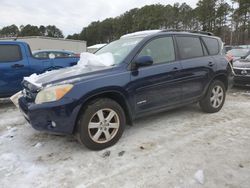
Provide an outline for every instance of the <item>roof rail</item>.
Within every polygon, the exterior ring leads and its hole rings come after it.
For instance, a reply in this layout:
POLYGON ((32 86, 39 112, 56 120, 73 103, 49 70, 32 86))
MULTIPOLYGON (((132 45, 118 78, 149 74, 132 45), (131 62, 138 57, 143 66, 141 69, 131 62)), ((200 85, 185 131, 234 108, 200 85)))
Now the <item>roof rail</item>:
POLYGON ((161 31, 164 32, 183 32, 196 33, 210 36, 214 36, 215 35, 211 32, 203 31, 189 30, 175 29, 165 29, 161 31))
POLYGON ((147 30, 143 31, 139 31, 131 33, 126 34, 120 37, 121 38, 127 38, 141 36, 145 36, 157 33, 162 32, 162 30, 147 30))

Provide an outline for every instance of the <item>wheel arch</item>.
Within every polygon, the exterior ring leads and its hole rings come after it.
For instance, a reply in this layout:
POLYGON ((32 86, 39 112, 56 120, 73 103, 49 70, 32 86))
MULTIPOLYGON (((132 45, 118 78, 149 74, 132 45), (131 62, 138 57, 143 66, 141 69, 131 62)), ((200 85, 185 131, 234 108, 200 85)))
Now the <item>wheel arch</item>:
POLYGON ((81 102, 81 107, 78 113, 77 117, 75 121, 74 128, 74 133, 76 130, 77 124, 80 116, 81 114, 85 109, 87 105, 96 100, 103 98, 108 98, 113 100, 119 104, 122 108, 124 111, 126 118, 126 124, 131 125, 133 124, 133 119, 130 106, 129 105, 125 95, 121 92, 117 90, 107 90, 109 91, 96 92, 98 93, 88 95, 88 97, 84 97, 85 99, 85 100, 81 102))
POLYGON ((228 76, 225 74, 219 74, 215 76, 212 81, 217 80, 221 81, 225 86, 226 91, 228 88, 228 76))
POLYGON ((223 83, 224 83, 226 91, 228 88, 228 78, 226 74, 222 73, 215 75, 205 87, 202 94, 201 98, 203 98, 206 94, 209 88, 209 87, 213 81, 218 80, 222 82, 223 83))

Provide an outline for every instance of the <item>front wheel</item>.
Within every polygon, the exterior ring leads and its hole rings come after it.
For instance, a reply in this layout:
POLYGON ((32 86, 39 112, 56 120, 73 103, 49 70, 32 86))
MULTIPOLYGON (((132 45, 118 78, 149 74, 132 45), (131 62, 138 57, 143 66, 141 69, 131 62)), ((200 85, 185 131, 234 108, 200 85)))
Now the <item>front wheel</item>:
POLYGON ((211 83, 205 96, 199 103, 201 108, 204 112, 210 113, 214 113, 220 111, 224 104, 225 100, 226 92, 225 86, 222 81, 216 80, 211 83))
POLYGON ((82 113, 78 122, 77 137, 80 142, 90 149, 95 150, 100 150, 106 148, 115 144, 119 140, 122 135, 125 125, 125 115, 123 110, 120 105, 116 102, 110 99, 98 99, 90 103, 82 113))

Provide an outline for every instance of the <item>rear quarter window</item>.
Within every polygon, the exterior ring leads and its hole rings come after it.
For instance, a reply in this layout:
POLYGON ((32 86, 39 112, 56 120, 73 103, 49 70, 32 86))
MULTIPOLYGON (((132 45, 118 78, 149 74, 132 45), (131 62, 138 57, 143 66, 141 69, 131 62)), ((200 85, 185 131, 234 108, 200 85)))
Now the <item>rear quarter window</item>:
POLYGON ((204 42, 208 50, 210 55, 217 55, 219 52, 219 43, 217 39, 205 37, 202 37, 202 39, 204 42))
POLYGON ((20 47, 17 45, 0 45, 0 63, 9 62, 20 61, 22 58, 20 47))
POLYGON ((204 55, 202 45, 200 39, 198 37, 182 36, 176 36, 177 45, 178 45, 179 52, 181 59, 187 59, 191 58, 200 57, 204 55))

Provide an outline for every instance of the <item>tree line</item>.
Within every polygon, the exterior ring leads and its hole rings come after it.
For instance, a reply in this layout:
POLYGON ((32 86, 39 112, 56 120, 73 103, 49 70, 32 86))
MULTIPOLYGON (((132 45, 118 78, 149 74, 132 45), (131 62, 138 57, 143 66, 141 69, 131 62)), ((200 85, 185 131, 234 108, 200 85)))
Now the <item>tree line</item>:
MULTIPOLYGON (((234 45, 243 44, 250 44, 250 0, 199 0, 195 9, 185 3, 180 4, 176 3, 173 5, 161 5, 163 4, 148 5, 141 8, 132 9, 117 17, 113 18, 108 18, 102 21, 95 21, 91 23, 86 27, 84 27, 80 33, 76 33, 72 35, 67 36, 68 39, 84 40, 90 45, 101 43, 107 43, 119 38, 122 35, 133 32, 151 29, 169 29, 192 30, 197 30, 213 32, 216 35, 222 38, 225 43, 234 45)), ((32 36, 36 35, 40 36, 63 37, 62 31, 54 26, 40 26, 40 27, 29 25, 19 27, 13 25, 2 28, 0 31, 0 36, 4 37, 7 36, 14 36, 18 34, 20 36, 32 36)))
POLYGON ((18 28, 17 26, 13 24, 14 25, 7 26, 0 29, 0 37, 13 37, 36 36, 42 36, 59 38, 63 38, 64 36, 61 30, 56 27, 57 26, 52 25, 44 26, 42 25, 38 27, 39 26, 34 26, 29 24, 24 26, 25 25, 22 25, 18 28))
POLYGON ((213 32, 216 35, 221 37, 226 44, 233 44, 233 45, 250 43, 250 0, 233 0, 229 1, 223 0, 199 0, 195 9, 185 3, 180 4, 176 2, 173 6, 169 5, 156 4, 133 9, 115 18, 108 18, 102 21, 96 21, 83 28, 81 32, 66 37, 70 39, 86 40, 89 45, 100 43, 104 43, 112 41, 127 33, 144 30, 153 29, 170 29, 197 30, 213 32))

